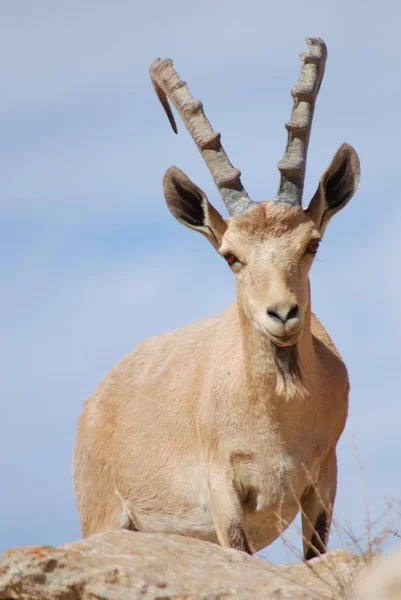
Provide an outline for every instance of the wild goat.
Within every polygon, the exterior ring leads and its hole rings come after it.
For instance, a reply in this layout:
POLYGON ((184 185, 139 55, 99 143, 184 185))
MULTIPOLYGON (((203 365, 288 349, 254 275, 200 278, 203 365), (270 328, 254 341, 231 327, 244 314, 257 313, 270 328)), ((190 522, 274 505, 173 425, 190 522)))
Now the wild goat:
POLYGON ((301 510, 304 553, 307 559, 325 551, 336 492, 336 446, 347 419, 349 382, 346 367, 325 329, 312 312, 308 274, 329 219, 346 205, 358 187, 360 172, 358 155, 352 147, 343 143, 326 170, 307 209, 301 207, 308 146, 315 103, 324 72, 327 54, 323 40, 311 38, 303 55, 299 81, 292 90, 293 106, 284 158, 277 164, 281 175, 278 193, 274 201, 256 203, 250 199, 240 180, 240 171, 232 166, 199 101, 194 99, 169 60, 155 60, 150 69, 151 81, 175 132, 177 127, 167 98, 174 104, 208 166, 231 218, 225 220, 207 199, 203 191, 175 166, 168 169, 162 183, 168 208, 180 223, 203 234, 230 266, 237 279, 237 300, 220 314, 146 340, 117 364, 85 403, 74 448, 73 477, 83 536, 117 527, 140 531, 172 533, 195 537, 252 553, 273 542, 301 510))

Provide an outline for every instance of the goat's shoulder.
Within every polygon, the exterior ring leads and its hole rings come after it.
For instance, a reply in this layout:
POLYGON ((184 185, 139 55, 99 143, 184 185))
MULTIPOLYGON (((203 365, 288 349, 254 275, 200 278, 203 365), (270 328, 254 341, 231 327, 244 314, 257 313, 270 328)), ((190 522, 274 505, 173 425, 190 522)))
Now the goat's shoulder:
POLYGON ((319 378, 319 385, 324 384, 325 389, 329 392, 331 390, 334 395, 346 398, 349 390, 349 381, 347 369, 343 360, 337 348, 326 330, 315 315, 313 313, 311 327, 318 372, 322 376, 319 378))
POLYGON ((338 363, 344 364, 341 355, 327 331, 320 321, 313 312, 312 315, 311 330, 315 345, 315 349, 321 357, 331 355, 336 358, 338 363))

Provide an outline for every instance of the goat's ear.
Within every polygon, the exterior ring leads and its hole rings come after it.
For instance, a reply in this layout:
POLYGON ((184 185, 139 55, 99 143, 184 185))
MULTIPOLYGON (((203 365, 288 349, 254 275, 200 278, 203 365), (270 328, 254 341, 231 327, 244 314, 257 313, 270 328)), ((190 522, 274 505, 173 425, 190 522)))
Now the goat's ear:
POLYGON ((228 225, 219 213, 209 202, 204 192, 189 179, 182 171, 175 167, 170 167, 165 174, 163 181, 163 187, 165 199, 168 207, 173 216, 182 224, 203 234, 218 251, 222 238, 228 225))
POLYGON ((318 188, 315 194, 306 210, 307 213, 315 223, 322 235, 326 227, 332 216, 343 208, 349 201, 357 190, 360 178, 360 165, 358 156, 355 150, 349 144, 343 144, 337 151, 330 165, 321 178, 318 188))

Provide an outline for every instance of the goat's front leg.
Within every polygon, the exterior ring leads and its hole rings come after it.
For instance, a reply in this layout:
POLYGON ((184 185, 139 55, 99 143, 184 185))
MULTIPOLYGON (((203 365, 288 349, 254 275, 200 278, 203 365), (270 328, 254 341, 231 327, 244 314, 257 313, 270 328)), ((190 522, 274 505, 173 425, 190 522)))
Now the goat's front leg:
POLYGON ((337 481, 337 465, 335 452, 333 451, 321 472, 318 482, 310 486, 304 495, 301 500, 302 516, 302 526, 304 557, 306 561, 326 552, 334 502, 335 500, 337 481))
POLYGON ((210 473, 208 478, 213 520, 218 539, 221 546, 228 547, 243 551, 251 555, 253 555, 247 539, 244 524, 244 511, 240 497, 234 483, 227 474, 215 471, 210 473))

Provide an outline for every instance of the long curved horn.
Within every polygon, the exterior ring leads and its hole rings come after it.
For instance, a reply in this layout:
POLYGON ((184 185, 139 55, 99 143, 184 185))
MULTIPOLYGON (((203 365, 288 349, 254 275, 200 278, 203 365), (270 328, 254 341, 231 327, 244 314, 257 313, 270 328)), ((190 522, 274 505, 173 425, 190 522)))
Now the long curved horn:
POLYGON ((287 145, 283 159, 278 164, 278 168, 281 174, 279 188, 275 201, 301 206, 304 183, 308 148, 316 99, 320 88, 324 73, 327 56, 327 49, 325 43, 319 38, 307 38, 308 51, 300 55, 303 62, 298 82, 292 89, 293 105, 290 121, 285 125, 288 132, 287 145))
POLYGON ((245 213, 258 203, 250 199, 240 180, 241 172, 232 165, 221 143, 220 134, 214 132, 203 110, 202 103, 192 97, 185 82, 181 80, 170 59, 155 59, 150 68, 150 75, 154 89, 166 113, 174 132, 178 132, 173 114, 167 98, 169 98, 178 111, 185 125, 195 142, 210 171, 230 215, 234 216, 245 213))

